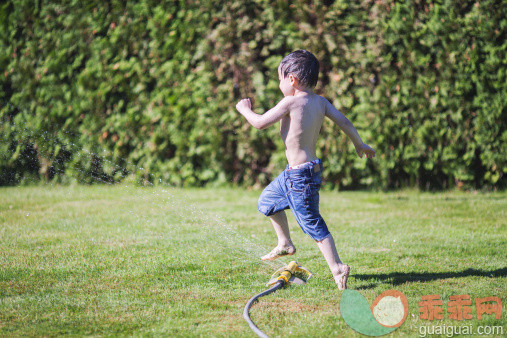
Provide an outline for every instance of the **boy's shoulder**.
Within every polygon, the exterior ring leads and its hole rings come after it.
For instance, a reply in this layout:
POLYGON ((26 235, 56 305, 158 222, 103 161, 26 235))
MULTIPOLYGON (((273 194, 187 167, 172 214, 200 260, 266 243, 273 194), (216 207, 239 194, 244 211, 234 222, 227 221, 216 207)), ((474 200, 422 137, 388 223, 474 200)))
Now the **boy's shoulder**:
POLYGON ((325 110, 330 103, 327 99, 319 95, 315 94, 303 96, 288 96, 281 100, 291 109, 296 108, 300 108, 308 106, 311 106, 325 110))
POLYGON ((282 103, 289 104, 305 104, 312 103, 329 104, 329 101, 325 98, 319 95, 315 94, 310 94, 312 95, 296 96, 287 96, 283 98, 280 102, 282 103))

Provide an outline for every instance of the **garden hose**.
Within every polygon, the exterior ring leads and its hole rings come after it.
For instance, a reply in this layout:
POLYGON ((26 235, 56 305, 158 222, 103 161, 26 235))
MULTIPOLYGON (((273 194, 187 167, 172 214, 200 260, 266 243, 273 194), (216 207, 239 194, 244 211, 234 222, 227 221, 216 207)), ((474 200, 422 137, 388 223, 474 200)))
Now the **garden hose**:
POLYGON ((267 338, 268 336, 254 324, 249 315, 249 310, 252 305, 257 299, 261 297, 269 294, 276 291, 284 286, 286 282, 283 280, 278 280, 275 285, 269 289, 262 292, 256 295, 249 300, 244 309, 243 314, 244 319, 247 321, 251 329, 260 337, 267 338))
POLYGON ((289 283, 292 283, 300 285, 306 283, 306 281, 312 277, 312 273, 306 268, 299 266, 297 262, 293 261, 286 266, 276 271, 271 278, 267 285, 272 287, 256 295, 249 300, 246 305, 243 312, 243 317, 248 323, 251 329, 260 337, 269 337, 254 324, 249 315, 249 310, 255 301, 259 298, 274 292, 289 283), (295 272, 302 274, 301 278, 294 276, 295 272))

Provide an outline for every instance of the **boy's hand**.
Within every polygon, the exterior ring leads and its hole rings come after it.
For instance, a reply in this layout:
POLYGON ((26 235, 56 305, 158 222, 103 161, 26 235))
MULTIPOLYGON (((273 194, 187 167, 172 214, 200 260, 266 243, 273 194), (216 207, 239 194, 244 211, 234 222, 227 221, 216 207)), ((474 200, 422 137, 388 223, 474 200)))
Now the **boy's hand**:
POLYGON ((364 143, 360 144, 361 145, 356 146, 356 151, 359 157, 362 158, 364 153, 365 155, 366 153, 367 158, 371 158, 375 157, 375 151, 369 146, 364 143))
POLYGON ((249 98, 247 98, 239 101, 236 106, 236 109, 241 113, 243 109, 251 109, 251 103, 249 98))

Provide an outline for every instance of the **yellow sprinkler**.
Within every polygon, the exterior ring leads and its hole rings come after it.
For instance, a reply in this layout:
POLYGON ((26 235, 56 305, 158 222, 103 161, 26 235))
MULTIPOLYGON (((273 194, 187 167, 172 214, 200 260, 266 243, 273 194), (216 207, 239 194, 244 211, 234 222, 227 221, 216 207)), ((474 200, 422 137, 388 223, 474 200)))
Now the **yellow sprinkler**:
POLYGON ((286 283, 293 283, 299 285, 305 284, 313 275, 309 270, 304 267, 300 266, 296 261, 291 261, 287 266, 280 269, 275 272, 271 277, 269 281, 266 285, 271 286, 277 283, 277 281, 283 280, 286 283))
POLYGON ((292 261, 286 266, 276 271, 271 277, 266 285, 271 287, 271 288, 260 293, 250 299, 246 305, 243 312, 243 316, 248 323, 251 329, 260 337, 268 337, 265 333, 255 326, 255 325, 250 318, 249 313, 249 309, 256 300, 261 297, 269 294, 281 288, 289 283, 293 283, 299 285, 305 284, 313 275, 308 269, 299 265, 296 261, 292 261))

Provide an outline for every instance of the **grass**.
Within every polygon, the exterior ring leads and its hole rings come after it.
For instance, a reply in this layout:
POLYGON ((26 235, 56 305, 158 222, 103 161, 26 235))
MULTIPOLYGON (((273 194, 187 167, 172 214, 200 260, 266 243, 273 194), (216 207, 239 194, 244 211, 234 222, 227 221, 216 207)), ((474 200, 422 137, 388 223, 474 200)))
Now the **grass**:
MULTIPOLYGON (((263 263, 257 258, 277 244, 268 220, 255 210, 259 192, 236 189, 181 189, 139 188, 128 186, 82 186, 46 187, 0 188, 0 336, 115 335, 226 336, 254 336, 242 316, 243 308, 250 297, 266 289, 265 282, 283 262, 263 263)), ((475 297, 498 296, 506 303, 507 251, 507 194, 450 192, 434 194, 404 191, 392 193, 358 192, 321 192, 321 211, 335 239, 341 258, 353 268, 348 287, 361 291, 370 304, 383 291, 394 289, 404 292, 409 302, 409 314, 404 324, 391 335, 397 336, 417 336, 419 326, 438 325, 492 325, 505 327, 505 309, 499 321, 489 314, 481 320, 476 320, 475 297), (431 322, 419 318, 418 304, 421 295, 439 294, 444 301, 444 320, 431 322), (473 302, 473 320, 459 321, 449 319, 446 304, 450 295, 469 294, 473 302)), ((288 212, 293 240, 298 249, 295 258, 316 275, 307 285, 286 288, 263 298, 250 310, 253 321, 270 336, 359 336, 341 318, 339 310, 340 296, 327 266, 315 243, 303 234, 288 212)))

